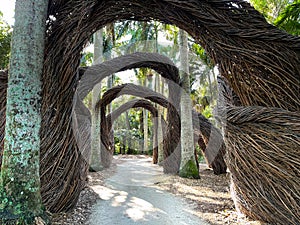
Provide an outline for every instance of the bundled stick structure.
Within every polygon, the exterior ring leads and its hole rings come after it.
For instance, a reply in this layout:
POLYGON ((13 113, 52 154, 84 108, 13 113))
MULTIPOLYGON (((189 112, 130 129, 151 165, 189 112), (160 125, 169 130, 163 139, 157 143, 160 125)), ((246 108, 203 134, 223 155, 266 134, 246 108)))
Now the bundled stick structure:
MULTIPOLYGON (((81 53, 95 31, 113 22, 127 19, 134 20, 148 21, 154 19, 169 24, 173 24, 185 30, 204 48, 214 63, 218 66, 221 76, 227 78, 228 84, 239 99, 241 106, 264 107, 273 107, 282 110, 282 117, 292 128, 298 124, 292 119, 295 113, 300 113, 300 39, 286 33, 267 23, 263 16, 253 9, 248 2, 240 1, 218 0, 187 0, 183 1, 173 0, 150 1, 130 0, 90 0, 82 1, 60 0, 50 0, 48 9, 47 32, 42 92, 41 169, 42 195, 47 208, 53 212, 69 210, 76 204, 80 191, 85 186, 87 166, 86 153, 81 151, 76 141, 75 132, 72 128, 73 101, 80 77, 79 68, 81 53)), ((291 198, 286 195, 282 197, 278 192, 287 192, 290 187, 282 185, 287 181, 282 177, 274 175, 280 185, 276 188, 270 188, 253 190, 247 184, 247 176, 240 177, 233 172, 233 183, 237 190, 242 190, 243 195, 237 200, 244 205, 251 205, 251 196, 256 196, 258 191, 270 197, 273 201, 267 201, 255 210, 245 207, 252 218, 260 218, 280 224, 293 223, 293 219, 287 220, 286 217, 299 218, 299 211, 287 210, 285 217, 279 216, 275 217, 268 207, 273 204, 279 209, 287 208, 286 199, 297 199, 299 192, 290 192, 291 198), (283 201, 275 201, 280 196, 283 201)), ((261 159, 257 159, 258 165, 264 165, 264 161, 277 166, 278 171, 286 171, 283 164, 277 165, 276 160, 267 156, 276 153, 277 139, 281 140, 279 146, 290 146, 291 138, 299 134, 296 128, 294 135, 286 129, 280 132, 276 132, 268 142, 268 155, 264 154, 261 159)), ((287 156, 286 160, 290 166, 298 171, 297 162, 299 154, 293 156, 293 151, 299 147, 295 146, 293 150, 285 148, 287 156)), ((258 134, 267 136, 273 125, 271 121, 260 128, 258 134)), ((238 158, 231 170, 239 169, 243 166, 247 167, 250 163, 238 158)), ((251 148, 257 145, 258 137, 249 136, 249 142, 243 143, 251 148)), ((237 132, 235 136, 226 136, 227 141, 231 137, 230 143, 241 143, 237 132)), ((259 170, 259 180, 271 175, 265 171, 259 170)), ((228 155, 236 151, 229 143, 228 155)), ((234 126, 241 129, 241 135, 243 131, 243 124, 239 123, 234 126)), ((268 183, 261 183, 261 187, 267 187, 268 183)), ((262 141, 259 145, 266 147, 262 141)))
POLYGON ((298 224, 300 220, 300 159, 299 155, 300 149, 300 114, 297 112, 292 112, 276 108, 269 108, 254 106, 248 107, 231 107, 224 111, 223 118, 226 125, 225 140, 229 150, 226 159, 227 164, 231 172, 232 180, 232 190, 237 207, 240 211, 254 219, 266 221, 272 224, 298 224))

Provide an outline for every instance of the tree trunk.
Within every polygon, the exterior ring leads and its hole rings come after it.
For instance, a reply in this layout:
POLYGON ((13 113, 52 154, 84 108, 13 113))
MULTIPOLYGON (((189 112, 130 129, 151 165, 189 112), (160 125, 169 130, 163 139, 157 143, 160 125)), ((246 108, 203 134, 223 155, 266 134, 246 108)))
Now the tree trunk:
MULTIPOLYGON (((92 99, 91 118, 92 122, 91 133, 91 148, 90 167, 90 171, 94 171, 97 172, 103 169, 103 167, 101 164, 101 141, 100 134, 101 136, 100 125, 101 116, 99 110, 95 110, 95 106, 97 102, 101 97, 101 83, 100 83, 96 85, 92 91, 92 99)), ((103 60, 103 29, 101 29, 94 34, 94 65, 99 64, 104 61, 103 60)))
MULTIPOLYGON (((131 138, 133 137, 129 136, 128 138, 128 133, 126 134, 127 136, 127 147, 128 145, 127 150, 128 148, 127 154, 132 154, 131 147, 132 143, 131 138)), ((128 111, 125 112, 126 120, 126 127, 129 132, 131 129, 129 118, 129 116, 128 111)), ((126 152, 125 153, 126 155, 126 152)))
MULTIPOLYGON (((112 58, 112 49, 115 45, 115 38, 114 27, 114 23, 113 23, 106 25, 107 42, 110 47, 108 52, 106 52, 106 58, 107 60, 111 60, 112 58)), ((111 89, 113 87, 114 79, 114 74, 113 74, 109 76, 107 80, 107 90, 111 89)), ((114 152, 114 131, 113 126, 110 134, 111 142, 112 144, 113 142, 113 149, 112 149, 114 152)), ((107 112, 109 115, 112 111, 112 104, 110 104, 107 106, 108 108, 107 112)))
MULTIPOLYGON (((157 135, 158 159, 158 163, 162 163, 164 158, 163 145, 163 139, 162 122, 162 118, 163 110, 162 106, 158 105, 158 110, 157 127, 157 135)), ((157 84, 157 92, 159 92, 163 94, 163 89, 160 88, 161 84, 160 86, 161 81, 160 83, 161 78, 160 75, 157 74, 156 76, 157 84)))
POLYGON ((208 73, 207 76, 209 84, 210 97, 209 102, 210 104, 212 102, 213 98, 213 92, 211 79, 210 75, 211 77, 211 70, 209 69, 207 73, 208 73))
MULTIPOLYGON (((143 109, 144 120, 143 121, 143 129, 144 139, 143 144, 144 142, 143 150, 142 154, 146 154, 148 149, 148 111, 145 109, 143 109)), ((146 77, 144 84, 145 88, 147 85, 147 79, 146 77)))
POLYGON ((48 1, 26 0, 21 1, 17 0, 16 2, 14 31, 13 32, 10 67, 8 83, 6 118, 4 153, 1 171, 0 184, 0 224, 38 224, 42 224, 46 223, 40 218, 46 218, 40 192, 40 138, 41 114, 40 110, 41 96, 41 76, 43 67, 45 35, 46 20, 48 1))
MULTIPOLYGON (((158 117, 154 117, 154 114, 152 119, 153 123, 153 164, 158 164, 158 133, 158 117)), ((159 92, 158 81, 158 74, 156 74, 155 77, 155 83, 154 88, 155 92, 159 92)), ((158 104, 155 104, 156 109, 158 106, 158 104)))
MULTIPOLYGON (((141 113, 141 115, 139 119, 140 119, 140 128, 139 126, 140 131, 144 137, 144 110, 142 110, 141 113)), ((139 143, 140 150, 143 155, 144 149, 144 142, 140 140, 139 143)))
POLYGON ((143 150, 142 154, 147 154, 148 148, 148 111, 145 109, 143 109, 144 117, 143 130, 144 128, 144 138, 143 145, 144 143, 143 150))
POLYGON ((193 138, 194 138, 192 118, 192 106, 190 98, 190 81, 189 74, 188 51, 188 39, 187 34, 184 30, 180 30, 180 47, 181 77, 182 81, 181 100, 180 104, 181 106, 181 159, 179 175, 182 177, 193 178, 199 178, 199 172, 196 163, 194 151, 194 142, 193 138))

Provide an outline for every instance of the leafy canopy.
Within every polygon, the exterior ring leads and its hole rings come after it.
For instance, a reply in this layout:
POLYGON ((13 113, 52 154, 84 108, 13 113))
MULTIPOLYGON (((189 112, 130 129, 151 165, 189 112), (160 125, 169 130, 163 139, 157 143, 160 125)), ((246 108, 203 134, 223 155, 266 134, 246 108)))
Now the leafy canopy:
POLYGON ((11 28, 3 19, 3 15, 1 11, 0 14, 0 69, 6 69, 8 68, 10 52, 10 45, 12 33, 11 28))
POLYGON ((251 4, 255 7, 255 9, 262 13, 268 22, 289 33, 293 35, 300 35, 300 0, 250 0, 251 4))

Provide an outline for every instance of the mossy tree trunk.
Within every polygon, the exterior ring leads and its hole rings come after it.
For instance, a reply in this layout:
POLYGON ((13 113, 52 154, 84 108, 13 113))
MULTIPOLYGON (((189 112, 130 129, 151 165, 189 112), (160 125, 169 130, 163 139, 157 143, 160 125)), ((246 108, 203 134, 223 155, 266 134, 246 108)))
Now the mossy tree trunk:
MULTIPOLYGON (((91 151, 90 166, 90 170, 93 171, 97 172, 101 170, 102 170, 103 166, 101 164, 101 141, 100 134, 101 136, 100 125, 101 116, 99 110, 95 110, 95 106, 97 102, 101 97, 101 83, 100 83, 96 85, 95 86, 92 91, 92 101, 91 118, 92 122, 91 133, 91 151)), ((94 65, 99 64, 103 62, 103 29, 101 29, 94 34, 94 65)))
POLYGON ((184 30, 180 30, 180 47, 181 77, 182 81, 181 100, 180 104, 181 106, 181 158, 179 174, 181 177, 194 178, 199 178, 199 172, 196 163, 194 152, 194 138, 192 118, 192 106, 190 98, 190 84, 189 71, 188 48, 188 39, 187 34, 184 30))
POLYGON ((43 224, 43 218, 45 214, 40 192, 40 135, 41 114, 40 110, 41 102, 41 77, 43 65, 44 54, 45 32, 48 1, 30 0, 17 0, 15 11, 15 22, 13 34, 8 85, 5 136, 4 152, 1 171, 0 182, 0 224, 43 224))

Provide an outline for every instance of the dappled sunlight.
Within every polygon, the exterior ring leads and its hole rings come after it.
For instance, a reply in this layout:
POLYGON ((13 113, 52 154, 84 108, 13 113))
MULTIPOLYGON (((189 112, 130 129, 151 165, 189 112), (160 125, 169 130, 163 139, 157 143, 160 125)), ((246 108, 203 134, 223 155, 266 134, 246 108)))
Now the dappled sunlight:
POLYGON ((90 218, 90 225, 107 224, 111 224, 112 220, 116 224, 132 225, 133 224, 146 224, 153 225, 160 224, 169 225, 173 224, 184 225, 201 225, 206 224, 201 218, 194 213, 192 213, 193 207, 191 208, 191 212, 182 210, 191 207, 187 203, 176 197, 160 189, 156 184, 168 178, 162 172, 158 173, 155 166, 141 162, 147 160, 126 160, 126 162, 119 164, 116 173, 106 181, 104 185, 95 185, 91 188, 99 195, 100 199, 95 206, 93 211, 94 211, 90 218))
POLYGON ((100 199, 108 201, 107 200, 113 199, 112 198, 119 192, 112 189, 102 186, 98 185, 90 187, 95 191, 93 192, 95 192, 99 195, 100 199))
POLYGON ((126 214, 134 221, 145 220, 147 215, 151 215, 151 213, 160 212, 158 211, 162 212, 160 209, 156 208, 150 203, 142 199, 134 197, 133 196, 128 204, 129 208, 126 210, 126 214))
POLYGON ((124 203, 126 202, 128 195, 128 193, 126 192, 121 192, 123 191, 119 192, 119 195, 114 197, 112 204, 113 207, 119 207, 124 203))
MULTIPOLYGON (((148 221, 154 218, 159 218, 159 215, 162 214, 167 215, 167 213, 160 209, 156 207, 148 201, 144 199, 133 196, 130 197, 128 193, 124 191, 120 191, 113 188, 115 187, 107 187, 100 185, 95 185, 91 187, 93 191, 97 193, 102 201, 110 202, 108 204, 115 208, 118 208, 119 212, 120 213, 135 222, 140 221, 148 221)), ((163 191, 156 190, 155 192, 159 194, 163 194, 163 191)))
POLYGON ((122 206, 123 203, 125 203, 128 197, 128 193, 124 191, 119 191, 103 186, 97 185, 91 187, 99 196, 101 200, 110 201, 112 201, 112 204, 110 204, 114 207, 118 207, 122 206))

